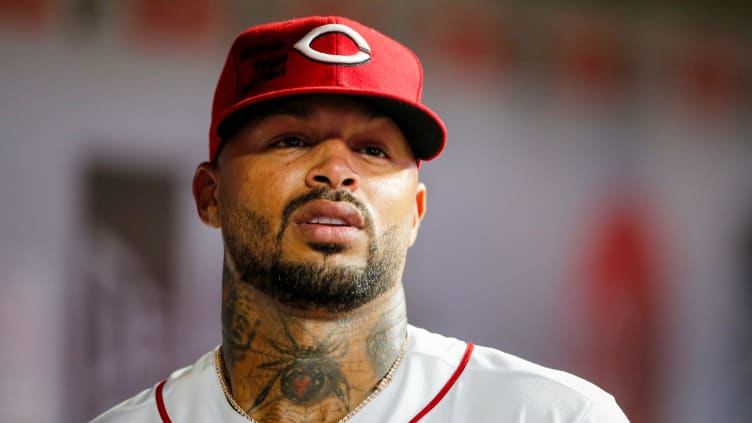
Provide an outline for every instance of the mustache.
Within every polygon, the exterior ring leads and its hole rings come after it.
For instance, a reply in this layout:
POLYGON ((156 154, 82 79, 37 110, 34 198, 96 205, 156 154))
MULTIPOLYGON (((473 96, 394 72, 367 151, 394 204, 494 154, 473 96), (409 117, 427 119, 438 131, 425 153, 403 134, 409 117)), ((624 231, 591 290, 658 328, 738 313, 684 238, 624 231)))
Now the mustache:
POLYGON ((371 214, 367 207, 359 200, 353 196, 350 192, 342 190, 336 190, 324 187, 318 187, 290 200, 284 208, 282 218, 282 224, 277 235, 277 240, 280 241, 286 228, 289 224, 290 218, 295 211, 307 203, 316 200, 341 201, 349 203, 355 207, 360 212, 363 217, 366 231, 370 233, 373 226, 373 219, 371 214))

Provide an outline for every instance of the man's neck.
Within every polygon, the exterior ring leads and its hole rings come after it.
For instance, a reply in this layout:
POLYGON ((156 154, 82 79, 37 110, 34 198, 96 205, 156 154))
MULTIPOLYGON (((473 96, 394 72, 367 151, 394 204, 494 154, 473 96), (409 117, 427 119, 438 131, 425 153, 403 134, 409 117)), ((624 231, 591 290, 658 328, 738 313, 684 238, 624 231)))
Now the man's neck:
POLYGON ((406 314, 403 290, 400 283, 378 298, 358 309, 344 313, 306 312, 284 306, 245 283, 225 276, 223 284, 222 325, 222 353, 224 358, 226 379, 229 383, 232 396, 238 405, 256 420, 266 422, 327 422, 338 421, 365 400, 387 373, 404 346, 406 333, 406 314))

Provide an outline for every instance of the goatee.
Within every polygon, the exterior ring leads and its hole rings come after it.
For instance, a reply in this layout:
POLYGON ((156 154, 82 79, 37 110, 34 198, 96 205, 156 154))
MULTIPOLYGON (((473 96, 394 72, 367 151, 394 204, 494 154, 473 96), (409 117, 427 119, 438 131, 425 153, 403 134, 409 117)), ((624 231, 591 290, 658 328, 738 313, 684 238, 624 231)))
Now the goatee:
POLYGON ((400 244, 400 228, 392 227, 377 239, 375 235, 373 219, 368 209, 348 192, 317 188, 290 201, 284 209, 280 226, 275 234, 268 220, 253 211, 243 209, 228 201, 223 201, 222 225, 225 247, 241 281, 251 284, 255 288, 284 304, 301 309, 319 308, 334 312, 348 311, 360 307, 383 293, 396 284, 398 272, 403 265, 406 246, 400 244), (293 212, 305 204, 318 199, 349 202, 359 210, 365 222, 364 230, 368 238, 366 264, 361 266, 337 266, 326 261, 327 257, 345 250, 342 244, 313 243, 308 246, 324 255, 323 263, 296 262, 282 257, 282 241, 293 212))

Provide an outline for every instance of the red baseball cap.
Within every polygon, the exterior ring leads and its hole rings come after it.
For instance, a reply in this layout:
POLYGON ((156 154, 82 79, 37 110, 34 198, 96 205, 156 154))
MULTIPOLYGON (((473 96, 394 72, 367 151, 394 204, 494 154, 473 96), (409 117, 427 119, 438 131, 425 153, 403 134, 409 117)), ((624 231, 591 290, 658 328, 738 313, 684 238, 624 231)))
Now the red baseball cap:
POLYGON ((415 54, 405 46, 373 29, 352 20, 340 17, 307 17, 283 22, 271 23, 249 28, 237 36, 230 50, 215 91, 209 140, 210 160, 214 160, 220 151, 223 141, 244 123, 250 115, 279 101, 294 96, 314 94, 332 94, 354 96, 364 100, 394 120, 404 133, 418 160, 430 160, 438 156, 444 148, 446 140, 446 127, 436 114, 420 102, 423 78, 421 65, 415 54))

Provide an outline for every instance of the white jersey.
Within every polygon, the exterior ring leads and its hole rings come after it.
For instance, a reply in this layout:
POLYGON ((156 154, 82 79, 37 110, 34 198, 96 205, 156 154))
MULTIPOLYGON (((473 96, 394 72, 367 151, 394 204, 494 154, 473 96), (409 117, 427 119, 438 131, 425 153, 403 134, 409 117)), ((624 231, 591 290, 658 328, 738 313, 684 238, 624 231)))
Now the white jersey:
MULTIPOLYGON (((571 374, 546 368, 494 349, 476 346, 451 338, 444 337, 409 325, 406 353, 391 382, 383 391, 350 420, 354 423, 379 422, 411 423, 456 422, 563 423, 622 423, 629 422, 612 397, 594 385, 571 374)), ((247 423, 246 419, 237 413, 225 398, 216 371, 212 352, 208 352, 192 365, 175 372, 166 380, 120 404, 94 419, 91 423, 201 423, 210 422, 247 423)))

